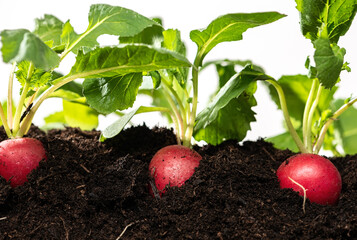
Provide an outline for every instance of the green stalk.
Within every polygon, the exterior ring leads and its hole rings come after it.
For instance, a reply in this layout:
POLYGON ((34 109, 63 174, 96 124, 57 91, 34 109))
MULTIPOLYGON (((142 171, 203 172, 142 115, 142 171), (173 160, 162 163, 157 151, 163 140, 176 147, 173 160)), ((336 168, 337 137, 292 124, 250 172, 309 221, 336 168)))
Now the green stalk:
POLYGON ((177 93, 172 87, 169 83, 166 75, 162 72, 160 72, 162 77, 162 82, 165 88, 170 91, 177 103, 179 107, 180 112, 181 112, 180 116, 182 120, 182 123, 181 138, 185 137, 183 135, 183 134, 186 130, 187 126, 187 116, 186 114, 187 110, 183 104, 180 97, 179 97, 177 93))
POLYGON ((307 149, 309 153, 311 153, 313 152, 312 139, 312 124, 314 114, 320 99, 323 87, 321 86, 323 85, 319 85, 319 87, 314 101, 310 109, 308 116, 306 137, 307 141, 307 149))
POLYGON ((21 136, 26 133, 27 130, 31 124, 35 114, 43 102, 48 98, 49 98, 52 93, 64 85, 70 82, 80 78, 85 78, 94 74, 94 72, 97 73, 101 73, 101 71, 92 71, 88 72, 80 73, 77 74, 64 76, 53 81, 52 82, 53 85, 44 92, 36 102, 30 110, 28 114, 24 119, 22 122, 19 132, 18 131, 17 136, 21 136))
POLYGON ((173 112, 175 117, 172 119, 175 120, 175 118, 177 123, 176 125, 177 133, 179 134, 180 138, 180 139, 177 143, 179 144, 177 145, 181 145, 181 138, 182 140, 184 130, 183 125, 183 121, 179 110, 176 105, 171 96, 168 92, 167 86, 165 84, 163 85, 165 89, 163 92, 165 95, 173 112))
POLYGON ((4 127, 6 133, 9 138, 13 135, 12 134, 7 122, 7 121, 2 105, 1 101, 0 104, 0 118, 4 127))
MULTIPOLYGON (((309 114, 313 101, 314 96, 316 91, 316 87, 318 83, 318 79, 314 79, 312 83, 312 84, 309 95, 307 101, 305 105, 303 116, 303 125, 302 123, 303 131, 303 135, 304 145, 307 146, 308 144, 307 132, 309 131, 308 126, 308 120, 309 114)), ((311 132, 311 129, 310 130, 311 132)))
POLYGON ((18 135, 17 133, 20 127, 20 121, 22 113, 22 111, 27 95, 28 92, 30 88, 30 81, 32 77, 32 75, 35 69, 34 65, 31 61, 28 69, 27 78, 24 85, 20 98, 15 114, 14 119, 14 124, 13 129, 12 131, 14 136, 22 137, 22 135, 18 135))
POLYGON ((326 121, 322 128, 318 138, 313 152, 316 154, 318 154, 321 149, 325 135, 329 127, 333 122, 335 120, 352 105, 357 102, 357 98, 350 100, 350 101, 339 108, 328 121, 326 121))
POLYGON ((98 73, 105 72, 104 70, 102 71, 93 71, 64 76, 53 81, 52 82, 53 85, 44 92, 30 110, 28 114, 24 119, 22 123, 19 131, 16 136, 21 136, 26 133, 27 130, 31 124, 35 114, 43 102, 55 91, 59 88, 68 83, 75 80, 75 79, 84 78, 94 74, 95 73, 100 74, 98 73))
MULTIPOLYGON (((22 111, 25 101, 27 94, 29 90, 29 83, 30 82, 26 81, 22 91, 22 93, 17 107, 16 110, 14 118, 14 125, 12 131, 14 135, 14 136, 18 136, 17 133, 19 130, 20 126, 20 122, 22 111)), ((20 136, 18 137, 23 137, 21 136, 20 136)))
MULTIPOLYGON (((174 114, 170 111, 168 112, 171 118, 174 123, 176 129, 179 129, 180 127, 179 121, 176 117, 175 114, 174 114)), ((181 146, 182 132, 181 134, 178 130, 175 135, 176 135, 176 140, 179 146, 180 144, 181 146)))
POLYGON ((7 122, 8 124, 12 129, 13 125, 13 111, 12 113, 13 105, 13 101, 12 103, 13 97, 13 83, 14 75, 16 68, 16 62, 14 62, 12 66, 12 68, 10 74, 8 85, 8 89, 7 104, 7 122))
POLYGON ((79 78, 83 78, 83 77, 87 76, 87 73, 81 73, 83 74, 78 74, 69 76, 65 76, 60 78, 55 81, 54 85, 47 89, 41 96, 33 106, 30 110, 27 116, 24 118, 20 128, 17 134, 16 135, 20 137, 24 135, 29 128, 36 112, 45 99, 47 99, 53 92, 67 83, 79 78))
POLYGON ((291 135, 293 139, 300 151, 300 152, 305 153, 307 153, 308 152, 306 148, 298 135, 291 122, 290 116, 288 111, 285 97, 284 93, 280 85, 274 80, 265 80, 268 82, 273 85, 276 90, 278 94, 281 107, 286 124, 291 135))
POLYGON ((197 109, 198 101, 198 80, 199 68, 199 64, 201 60, 200 54, 198 54, 194 62, 194 64, 192 68, 192 78, 193 88, 192 107, 191 112, 189 118, 187 129, 183 143, 184 146, 191 147, 191 139, 193 134, 193 130, 195 122, 197 109))

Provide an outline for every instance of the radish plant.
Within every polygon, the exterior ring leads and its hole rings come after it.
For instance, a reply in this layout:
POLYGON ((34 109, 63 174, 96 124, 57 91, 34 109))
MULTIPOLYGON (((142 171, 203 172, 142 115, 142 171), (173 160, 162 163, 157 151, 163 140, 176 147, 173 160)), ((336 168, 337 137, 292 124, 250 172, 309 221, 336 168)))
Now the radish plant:
MULTIPOLYGON (((157 48, 148 44, 118 44, 114 46, 100 46, 96 39, 101 35, 106 34, 123 37, 131 37, 144 31, 148 28, 161 28, 160 24, 133 11, 124 8, 102 4, 96 4, 91 6, 88 18, 89 25, 82 34, 77 34, 69 21, 63 22, 51 15, 46 15, 41 19, 37 19, 35 30, 31 31, 25 29, 9 30, 4 30, 0 33, 2 45, 1 49, 3 61, 13 65, 9 78, 6 109, 0 102, 0 118, 4 129, 9 139, 0 143, 0 174, 12 183, 16 185, 15 179, 22 179, 17 182, 22 185, 24 177, 38 165, 38 161, 45 158, 43 146, 41 150, 37 141, 28 139, 19 141, 28 132, 35 114, 43 102, 49 97, 60 97, 71 103, 87 104, 86 100, 77 85, 72 82, 77 79, 85 79, 84 85, 91 87, 85 89, 86 93, 93 97, 101 98, 103 93, 106 97, 107 102, 101 102, 106 108, 123 110, 132 106, 142 79, 143 72, 150 72, 169 68, 190 67, 190 63, 185 57, 167 49, 157 48), (63 60, 72 53, 76 58, 74 65, 65 73, 59 73, 57 69, 63 60), (19 99, 16 105, 13 101, 13 84, 15 77, 22 84, 19 99), (21 168, 20 162, 26 162, 21 168)), ((66 113, 73 116, 79 108, 73 109, 71 104, 66 113)))
MULTIPOLYGON (((278 96, 272 94, 274 99, 283 111, 287 126, 300 152, 318 154, 323 145, 325 137, 327 134, 326 149, 331 150, 335 153, 338 151, 332 141, 333 128, 329 128, 335 120, 338 120, 343 112, 349 110, 353 111, 353 107, 349 109, 357 100, 356 98, 347 97, 342 105, 334 100, 334 94, 338 88, 338 84, 343 84, 340 75, 342 71, 350 71, 348 64, 344 61, 345 49, 338 46, 338 42, 341 36, 346 34, 353 20, 356 13, 357 0, 347 1, 336 1, 297 1, 297 8, 300 12, 302 33, 308 39, 310 39, 315 49, 313 60, 308 58, 305 64, 309 71, 308 76, 301 75, 291 76, 284 76, 277 81, 271 82, 274 88, 277 90, 278 96), (295 130, 290 120, 290 116, 299 123, 298 130, 295 130)), ((277 144, 285 137, 282 135, 271 140, 277 144)), ((340 135, 343 136, 341 129, 336 128, 340 135)), ((357 151, 353 150, 346 153, 352 153, 357 151)))
MULTIPOLYGON (((151 96, 153 101, 151 106, 139 106, 126 114, 103 131, 101 139, 110 138, 118 134, 124 127, 136 114, 154 111, 159 111, 166 115, 174 125, 178 144, 159 150, 153 158, 149 166, 150 176, 155 180, 151 186, 154 193, 158 190, 159 197, 164 192, 166 186, 180 186, 191 177, 201 158, 198 153, 190 149, 193 135, 198 140, 203 139, 210 143, 217 143, 229 138, 243 139, 249 127, 249 123, 254 120, 253 111, 246 120, 248 127, 242 128, 236 123, 227 124, 227 120, 220 117, 222 121, 213 123, 213 127, 204 126, 197 121, 198 91, 198 85, 199 73, 202 67, 205 56, 218 44, 224 42, 241 40, 244 32, 251 28, 274 22, 285 16, 276 12, 229 14, 219 17, 211 22, 206 29, 190 31, 190 39, 197 44, 197 53, 191 67, 180 67, 147 72, 151 82, 150 87, 144 86, 139 89, 139 93, 151 96)), ((171 29, 160 31, 153 29, 150 35, 149 29, 133 37, 120 38, 121 42, 142 43, 142 40, 155 39, 152 44, 173 51, 182 56, 186 55, 186 48, 181 38, 179 30, 171 29)), ((252 94, 255 90, 255 84, 249 87, 247 79, 254 79, 261 73, 253 72, 252 73, 234 77, 230 82, 225 79, 220 82, 220 91, 232 99, 239 95, 239 91, 244 91, 250 100, 249 104, 255 104, 252 94), (243 78, 243 84, 235 90, 239 78, 243 78)), ((234 114, 238 116, 246 109, 241 101, 234 99, 228 107, 217 110, 212 114, 234 114)), ((92 104, 99 112, 103 111, 102 106, 95 103, 99 102, 93 99, 92 104)), ((203 124, 210 124, 214 116, 203 124)), ((85 94, 89 102, 90 95, 86 95, 86 85, 85 94)), ((218 94, 216 97, 221 98, 218 94)))
MULTIPOLYGON (((118 134, 129 121, 137 114, 154 111, 159 111, 168 117, 170 121, 174 123, 178 143, 190 148, 193 135, 197 135, 196 131, 203 126, 197 127, 198 86, 199 72, 204 68, 203 64, 205 56, 218 44, 225 42, 242 40, 242 34, 249 29, 273 22, 285 16, 276 12, 266 12, 264 13, 252 13, 248 14, 244 13, 229 14, 221 16, 214 20, 204 29, 191 31, 190 38, 198 47, 196 55, 190 68, 185 67, 160 70, 147 73, 150 83, 146 82, 139 90, 139 94, 143 94, 152 97, 153 101, 151 106, 140 106, 125 114, 122 118, 115 122, 102 132, 102 139, 110 138, 118 134)), ((125 43, 129 42, 133 43, 152 42, 156 46, 173 51, 182 56, 186 56, 186 47, 181 38, 180 31, 175 29, 169 29, 159 32, 153 28, 151 34, 147 31, 131 38, 120 38, 120 41, 125 43), (149 41, 154 38, 157 41, 149 41)), ((219 89, 232 98, 236 98, 235 92, 231 92, 230 83, 226 84, 228 79, 220 78, 219 89)), ((238 78, 256 78, 256 75, 263 75, 259 72, 252 72, 252 74, 247 74, 248 70, 243 75, 234 77, 231 82, 238 82, 238 78)), ((246 129, 242 130, 237 127, 229 130, 226 125, 227 132, 233 130, 235 135, 233 138, 237 139, 245 136, 246 129)), ((94 98, 90 105, 100 112, 103 112, 103 104, 99 104, 94 98)), ((216 135, 220 143, 223 139, 231 137, 225 135, 218 136, 219 130, 216 135)), ((238 108, 230 112, 239 114, 241 112, 238 108)), ((89 102, 90 96, 84 92, 89 102)), ((251 86, 251 92, 254 92, 254 86, 251 86)), ((220 123, 221 128, 226 124, 220 123)), ((210 111, 209 107, 204 111, 210 111)))
MULTIPOLYGON (((280 167, 277 173, 282 188, 292 188, 312 201, 321 204, 336 204, 342 187, 340 175, 334 165, 327 159, 323 160, 317 155, 320 151, 327 136, 325 147, 337 153, 337 149, 335 145, 333 132, 340 131, 340 136, 344 136, 343 128, 336 126, 332 129, 331 125, 336 121, 338 126, 341 114, 349 110, 352 116, 356 116, 356 110, 351 106, 357 102, 357 98, 350 97, 345 100, 335 101, 333 97, 338 87, 338 83, 343 82, 339 75, 344 70, 351 71, 344 59, 346 50, 338 46, 338 42, 341 36, 345 35, 351 25, 357 10, 357 0, 326 0, 322 1, 304 0, 296 0, 300 16, 301 29, 304 36, 311 41, 315 50, 313 59, 308 58, 305 64, 309 71, 309 75, 284 76, 277 80, 254 68, 263 75, 258 78, 270 84, 270 89, 274 100, 282 110, 288 132, 284 134, 268 139, 283 149, 291 146, 290 136, 301 154, 285 161, 280 167)), ((201 116, 206 118, 212 114, 217 104, 214 104, 211 110, 201 116)), ((356 147, 345 148, 347 153, 356 153, 356 147)), ((353 131, 357 129, 356 124, 349 124, 353 131)), ((245 74, 246 68, 240 74, 245 74)), ((349 119, 353 121, 350 114, 349 119)))
MULTIPOLYGON (((338 200, 342 186, 341 176, 333 164, 328 160, 317 155, 322 147, 324 139, 331 124, 344 112, 357 101, 357 98, 348 98, 342 106, 334 112, 327 107, 330 102, 336 89, 335 85, 340 81, 340 73, 344 70, 350 70, 344 59, 346 50, 338 46, 338 42, 341 36, 345 35, 351 25, 357 10, 357 0, 346 1, 336 0, 316 1, 304 0, 296 1, 300 16, 302 33, 306 38, 310 39, 315 49, 313 58, 315 66, 309 60, 305 63, 309 71, 309 78, 298 76, 301 85, 309 85, 310 89, 304 106, 301 123, 301 138, 291 122, 283 89, 278 81, 268 80, 278 92, 281 108, 283 112, 288 129, 298 148, 304 154, 296 155, 293 159, 289 159, 282 163, 277 172, 281 188, 292 188, 312 201, 319 204, 335 204, 338 200)), ((287 87, 295 93, 299 91, 291 88, 294 81, 289 82, 281 80, 287 87)), ((295 103, 292 98, 291 103, 295 103)))

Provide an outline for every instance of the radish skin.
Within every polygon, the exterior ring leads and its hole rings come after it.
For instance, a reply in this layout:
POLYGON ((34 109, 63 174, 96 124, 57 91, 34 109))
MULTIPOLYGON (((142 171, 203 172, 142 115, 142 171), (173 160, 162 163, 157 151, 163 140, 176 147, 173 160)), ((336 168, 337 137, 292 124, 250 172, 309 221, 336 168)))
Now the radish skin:
POLYGON ((12 187, 16 187, 24 184, 27 180, 27 175, 34 169, 38 167, 40 160, 47 160, 45 149, 40 141, 32 138, 18 138, 14 139, 10 139, 0 142, 0 175, 8 181, 12 187))
POLYGON ((155 186, 159 192, 160 196, 166 192, 166 187, 170 187, 175 186, 180 187, 192 176, 199 164, 202 157, 195 151, 187 147, 180 145, 171 145, 161 149, 155 154, 150 163, 149 167, 150 177, 155 181, 155 186))
POLYGON ((301 185, 306 191, 306 197, 312 202, 323 205, 333 205, 337 203, 339 198, 342 186, 342 182, 340 174, 336 167, 332 163, 332 162, 325 158, 315 154, 308 154, 300 154, 293 156, 281 164, 277 171, 277 176, 279 180, 281 188, 290 188, 298 192, 302 196, 304 195, 304 191, 302 190, 301 185))

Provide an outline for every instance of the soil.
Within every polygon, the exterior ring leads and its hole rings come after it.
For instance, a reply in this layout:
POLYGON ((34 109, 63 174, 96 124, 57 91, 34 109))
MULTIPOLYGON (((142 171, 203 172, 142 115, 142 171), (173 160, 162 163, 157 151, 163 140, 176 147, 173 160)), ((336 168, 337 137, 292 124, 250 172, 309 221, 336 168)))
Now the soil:
MULTIPOLYGON (((150 159, 159 148, 175 143, 175 137, 171 130, 161 128, 149 129, 145 126, 138 126, 124 131, 118 136, 103 143, 98 142, 100 133, 96 131, 84 132, 77 129, 51 130, 47 134, 32 126, 29 136, 41 140, 46 148, 48 159, 29 175, 29 180, 25 185, 12 189, 4 179, 0 178, 0 239, 72 239, 76 240, 89 239, 258 239, 357 239, 357 155, 331 159, 340 171, 343 181, 342 193, 338 204, 334 206, 323 206, 307 202, 305 215, 302 209, 303 199, 296 193, 287 189, 281 190, 274 173, 282 161, 294 153, 287 150, 283 151, 275 149, 271 144, 264 141, 238 143, 234 141, 227 141, 217 146, 194 147, 204 157, 200 165, 191 179, 182 188, 172 188, 160 199, 153 198, 148 191, 148 167, 150 159)), ((5 132, 0 129, 0 141, 5 139, 5 132)))

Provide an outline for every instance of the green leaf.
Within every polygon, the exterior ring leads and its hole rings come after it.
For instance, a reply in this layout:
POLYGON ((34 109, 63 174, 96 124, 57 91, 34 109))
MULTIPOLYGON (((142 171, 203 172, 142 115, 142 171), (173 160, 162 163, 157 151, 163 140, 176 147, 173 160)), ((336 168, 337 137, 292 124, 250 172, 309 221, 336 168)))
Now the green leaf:
POLYGON ((119 118, 118 120, 113 123, 103 130, 101 135, 100 140, 103 141, 108 138, 111 138, 119 134, 130 121, 135 114, 139 111, 140 107, 137 107, 128 113, 119 118))
POLYGON ((62 86, 59 90, 63 90, 65 91, 72 92, 72 93, 77 95, 79 97, 85 96, 83 94, 83 85, 80 83, 73 81, 71 82, 70 82, 62 86))
POLYGON ((244 93, 237 98, 232 99, 228 104, 219 110, 216 118, 212 121, 205 128, 201 128, 194 132, 194 138, 198 141, 203 140, 209 144, 216 145, 221 143, 225 140, 234 139, 238 141, 243 140, 247 133, 250 129, 250 123, 256 120, 255 117, 255 112, 251 108, 256 105, 256 102, 254 96, 249 94, 244 93))
POLYGON ((331 0, 329 1, 328 25, 329 39, 333 42, 338 42, 339 38, 340 37, 346 34, 350 27, 356 14, 357 8, 357 0, 331 0))
MULTIPOLYGON (((307 101, 312 84, 312 80, 305 75, 291 75, 287 76, 283 76, 277 81, 282 88, 285 94, 287 106, 289 111, 289 115, 296 120, 302 122, 302 119, 306 101, 307 101)), ((337 87, 333 87, 331 90, 327 89, 323 89, 317 108, 315 119, 319 118, 321 113, 328 107, 333 98, 333 96, 337 89, 337 87)), ((269 85, 270 94, 272 98, 280 109, 280 103, 278 95, 274 87, 269 85)))
POLYGON ((337 43, 340 37, 346 34, 353 20, 357 10, 357 0, 323 0, 319 1, 309 0, 296 0, 297 8, 300 12, 301 20, 300 22, 303 35, 312 41, 316 50, 314 56, 316 67, 312 67, 311 70, 312 75, 317 77, 322 85, 327 88, 331 88, 338 82, 341 71, 345 66, 344 61, 345 49, 337 47, 337 43))
MULTIPOLYGON (((353 106, 352 106, 339 116, 337 120, 334 121, 334 127, 335 131, 337 131, 340 138, 341 138, 342 144, 345 154, 357 154, 357 127, 356 123, 357 115, 357 109, 353 106)), ((344 104, 344 100, 341 99, 337 99, 333 104, 333 110, 336 110, 344 104)))
MULTIPOLYGON (((167 49, 178 53, 184 56, 186 56, 186 47, 182 40, 181 39, 181 35, 179 30, 170 29, 163 31, 163 36, 164 36, 162 44, 162 48, 163 47, 167 49)), ((182 86, 185 86, 186 83, 188 78, 189 69, 187 68, 181 68, 183 67, 179 68, 171 69, 167 70, 168 74, 172 81, 176 78, 177 82, 182 86)))
MULTIPOLYGON (((205 127, 197 130, 197 132, 195 127, 194 138, 197 140, 203 140, 210 144, 215 145, 219 144, 225 140, 232 139, 240 141, 245 137, 248 130, 250 130, 250 123, 255 121, 255 114, 251 108, 256 105, 256 101, 253 95, 256 90, 256 83, 254 80, 238 97, 230 100, 228 104, 219 110, 216 119, 205 127)), ((231 62, 227 63, 216 63, 216 67, 219 78, 219 90, 236 74, 235 68, 235 64, 231 62)))
POLYGON ((219 88, 223 87, 231 78, 231 77, 237 73, 235 70, 235 66, 232 64, 231 64, 224 66, 220 64, 216 64, 216 70, 218 74, 219 80, 219 88))
POLYGON ((199 113, 196 119, 195 130, 197 133, 201 128, 205 128, 214 121, 215 121, 218 116, 220 110, 226 106, 232 99, 237 98, 247 89, 250 84, 258 80, 272 79, 270 77, 259 71, 252 69, 252 66, 248 65, 238 75, 234 75, 219 91, 216 95, 207 106, 206 108, 199 113))
POLYGON ((71 102, 78 103, 86 105, 86 98, 72 91, 63 89, 59 89, 53 93, 49 95, 49 97, 54 98, 60 98, 67 101, 71 102))
POLYGON ((134 116, 134 115, 142 113, 157 111, 167 111, 169 110, 161 107, 149 107, 141 106, 135 108, 122 116, 116 121, 103 130, 101 135, 100 140, 103 141, 108 138, 111 138, 119 134, 130 121, 134 116))
POLYGON ((142 73, 131 73, 129 74, 123 75, 104 78, 86 79, 83 83, 83 92, 87 100, 88 104, 99 112, 106 114, 112 113, 117 110, 124 110, 130 107, 132 107, 137 95, 139 87, 142 82, 142 73))
POLYGON ((221 60, 218 60, 208 61, 204 63, 200 69, 200 71, 202 71, 207 67, 211 65, 230 66, 237 66, 244 67, 247 65, 252 65, 255 70, 259 71, 264 72, 264 69, 260 66, 256 65, 250 60, 236 60, 225 59, 221 60))
POLYGON ((314 43, 316 50, 314 56, 315 64, 316 62, 317 77, 322 85, 327 88, 332 88, 337 82, 343 66, 344 66, 344 56, 346 52, 344 48, 340 48, 335 44, 330 44, 329 39, 319 38, 314 43))
POLYGON ((244 13, 228 14, 220 17, 212 21, 206 29, 202 30, 195 30, 191 31, 190 36, 191 40, 197 44, 198 48, 198 58, 201 62, 198 64, 201 65, 203 59, 208 53, 212 49, 218 44, 223 42, 232 41, 237 41, 243 38, 242 34, 248 29, 266 24, 271 23, 285 16, 285 15, 275 12, 266 12, 262 13, 244 13))
POLYGON ((47 130, 54 129, 61 129, 65 128, 66 124, 66 121, 64 117, 64 112, 62 111, 58 112, 56 112, 47 116, 44 118, 45 124, 40 128, 45 131, 47 130))
POLYGON ((42 41, 47 42, 52 42, 52 47, 55 47, 61 45, 61 37, 63 26, 63 22, 59 20, 59 19, 52 15, 45 14, 43 19, 35 19, 35 28, 34 32, 42 41))
POLYGON ((185 56, 186 54, 186 47, 182 40, 181 39, 181 35, 179 30, 172 29, 168 29, 163 32, 163 37, 162 47, 163 47, 167 49, 181 54, 185 56))
MULTIPOLYGON (((44 86, 52 80, 52 76, 51 72, 47 72, 41 69, 36 68, 38 69, 35 69, 29 82, 30 82, 30 89, 33 89, 44 86)), ((18 69, 16 72, 16 76, 22 87, 23 86, 27 80, 28 76, 28 71, 30 64, 28 61, 23 61, 18 64, 18 69)))
MULTIPOLYGON (((161 87, 157 89, 139 89, 139 94, 144 94, 142 95, 150 96, 152 99, 151 105, 155 107, 161 107, 165 108, 170 109, 171 107, 168 101, 167 96, 168 95, 165 95, 161 87)), ((172 119, 169 113, 165 112, 162 112, 161 115, 167 119, 168 123, 172 123, 172 119)))
POLYGON ((144 30, 137 34, 129 37, 119 36, 119 43, 124 44, 135 43, 139 43, 157 46, 158 45, 156 44, 161 42, 163 38, 163 33, 162 35, 163 30, 162 26, 158 25, 154 25, 144 29, 144 30))
POLYGON ((146 72, 169 68, 182 67, 190 67, 191 65, 189 61, 184 57, 173 52, 163 49, 157 49, 147 45, 124 45, 126 46, 114 47, 109 47, 97 48, 85 54, 80 51, 77 56, 75 65, 71 69, 71 75, 79 74, 78 77, 91 78, 111 77, 136 72, 146 72))
POLYGON ((91 108, 82 104, 76 103, 71 102, 63 100, 63 108, 64 116, 66 123, 67 124, 71 127, 78 127, 82 129, 83 130, 91 130, 95 129, 98 125, 98 113, 91 108))
MULTIPOLYGON (((302 119, 306 101, 309 95, 310 89, 312 84, 312 80, 305 75, 294 75, 290 76, 283 76, 277 81, 282 88, 285 94, 287 107, 289 111, 289 115, 302 123, 302 119)), ((281 109, 279 98, 276 89, 271 85, 269 85, 270 94, 277 106, 281 109)))
MULTIPOLYGON (((76 33, 74 30, 74 29, 69 20, 63 25, 62 33, 60 37, 61 39, 61 43, 64 45, 67 52, 73 51, 76 53, 78 49, 81 46, 86 46, 84 45, 79 45, 78 48, 72 49, 77 46, 75 45, 69 45, 72 43, 79 39, 80 39, 81 35, 76 33)), ((97 43, 98 42, 94 43, 97 44, 97 43)), ((79 44, 78 42, 77 44, 79 44)))
POLYGON ((12 62, 20 62, 26 60, 32 62, 36 68, 40 68, 46 71, 59 65, 60 59, 58 55, 38 37, 34 34, 27 30, 23 29, 19 29, 17 30, 5 30, 0 33, 2 45, 1 49, 3 57, 3 61, 7 63, 12 62))
POLYGON ((156 89, 160 86, 161 82, 161 76, 158 71, 151 71, 150 73, 149 71, 149 75, 151 78, 153 87, 152 85, 153 90, 154 89, 156 89))
POLYGON ((106 34, 120 36, 124 37, 133 36, 141 32, 146 28, 155 25, 159 25, 154 21, 149 19, 131 10, 125 8, 103 4, 95 4, 91 6, 88 18, 89 24, 87 30, 83 33, 79 35, 73 32, 73 28, 69 26, 69 21, 67 24, 65 31, 62 36, 62 42, 66 44, 66 52, 70 51, 77 52, 80 47, 84 46, 92 48, 98 45, 97 38, 101 35, 106 34))
POLYGON ((314 0, 295 0, 297 4, 297 8, 300 13, 300 23, 302 32, 305 37, 309 39, 313 40, 317 39, 318 32, 320 28, 322 23, 321 20, 322 14, 326 5, 327 0, 316 1, 314 0))
POLYGON ((305 37, 314 41, 321 36, 329 39, 332 43, 337 43, 340 37, 344 35, 348 30, 353 20, 356 13, 357 7, 357 0, 318 0, 320 1, 312 0, 296 0, 297 8, 301 14, 300 15, 301 20, 300 21, 302 32, 305 37))

